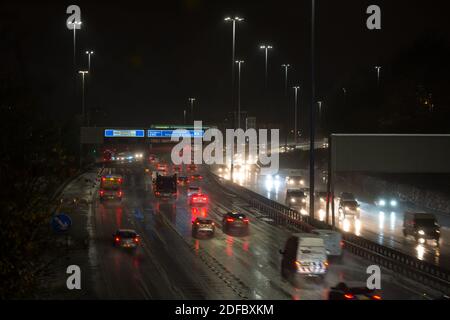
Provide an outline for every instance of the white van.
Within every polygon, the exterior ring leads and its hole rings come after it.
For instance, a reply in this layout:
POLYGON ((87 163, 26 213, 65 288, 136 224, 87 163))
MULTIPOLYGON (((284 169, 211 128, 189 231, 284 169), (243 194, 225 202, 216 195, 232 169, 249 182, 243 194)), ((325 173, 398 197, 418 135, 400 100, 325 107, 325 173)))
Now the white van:
POLYGON ((311 232, 321 237, 324 241, 325 246, 327 255, 329 260, 334 259, 340 260, 342 258, 343 250, 342 234, 337 231, 325 229, 315 229, 311 232))
POLYGON ((284 250, 279 251, 283 255, 281 264, 282 274, 285 277, 311 276, 323 278, 328 270, 328 266, 327 255, 324 240, 319 235, 310 233, 295 233, 287 240, 284 250))

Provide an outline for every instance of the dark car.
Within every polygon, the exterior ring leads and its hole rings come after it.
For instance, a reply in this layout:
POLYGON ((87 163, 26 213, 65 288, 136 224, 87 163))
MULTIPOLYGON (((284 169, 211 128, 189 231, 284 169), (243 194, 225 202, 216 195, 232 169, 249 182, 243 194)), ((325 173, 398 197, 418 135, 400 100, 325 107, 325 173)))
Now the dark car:
POLYGON ((203 178, 203 176, 199 174, 193 174, 194 175, 191 175, 190 179, 192 180, 190 181, 202 180, 203 178))
POLYGON ((381 295, 374 289, 369 289, 366 287, 362 286, 348 287, 346 283, 341 282, 334 287, 330 288, 328 296, 328 300, 382 300, 381 295))
POLYGON ((113 235, 113 246, 118 247, 126 248, 135 249, 137 248, 140 242, 140 238, 136 231, 135 230, 127 229, 118 229, 113 235))
POLYGON ((224 232, 227 232, 231 230, 239 230, 243 231, 248 232, 249 226, 249 220, 246 216, 246 215, 241 213, 227 212, 223 217, 222 225, 223 227, 224 232))
POLYGON ((286 194, 285 205, 295 209, 301 210, 300 211, 302 215, 306 215, 307 213, 307 207, 308 199, 307 195, 303 190, 295 189, 287 189, 286 194))
POLYGON ((179 176, 177 182, 180 185, 185 185, 189 184, 190 181, 188 177, 186 176, 179 176))
POLYGON ((404 216, 403 231, 404 236, 406 237, 409 235, 414 237, 415 241, 420 243, 424 243, 428 240, 434 240, 437 246, 439 245, 440 233, 440 227, 434 215, 430 213, 405 212, 404 216))
POLYGON ((192 236, 197 238, 205 236, 206 237, 210 237, 214 236, 215 230, 215 223, 210 219, 202 217, 198 217, 193 221, 192 222, 192 236))
POLYGON ((357 201, 355 200, 345 200, 341 199, 339 203, 339 208, 338 210, 340 219, 343 220, 349 217, 351 217, 355 219, 359 219, 360 217, 360 207, 357 201))

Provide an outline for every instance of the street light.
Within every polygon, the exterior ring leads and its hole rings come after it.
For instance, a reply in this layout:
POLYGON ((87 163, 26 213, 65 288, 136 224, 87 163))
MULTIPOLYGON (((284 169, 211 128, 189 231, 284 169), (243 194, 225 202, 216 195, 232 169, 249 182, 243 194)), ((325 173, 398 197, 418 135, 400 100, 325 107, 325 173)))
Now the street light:
POLYGON ((300 86, 295 86, 293 87, 294 91, 294 102, 295 100, 294 109, 294 141, 295 145, 297 144, 298 128, 297 129, 298 113, 298 107, 297 103, 298 97, 298 91, 300 88, 300 86))
POLYGON ((85 121, 85 75, 89 73, 89 71, 85 70, 87 71, 79 71, 78 73, 82 75, 82 125, 84 125, 85 121))
POLYGON ((238 118, 237 124, 237 128, 240 129, 241 109, 240 97, 241 97, 240 91, 241 73, 241 64, 245 63, 244 62, 243 60, 236 60, 235 63, 238 64, 238 115, 237 120, 238 118))
POLYGON ((91 55, 95 54, 94 53, 94 51, 90 50, 88 50, 84 53, 86 53, 87 56, 88 54, 88 71, 91 72, 91 55))
POLYGON ((281 67, 284 68, 285 76, 285 94, 287 97, 287 93, 288 77, 288 68, 292 67, 289 65, 291 64, 282 64, 281 67))
POLYGON ((268 71, 268 50, 273 49, 273 47, 269 45, 261 45, 260 48, 261 49, 265 50, 265 86, 267 90, 268 71))
POLYGON ((194 115, 193 111, 194 105, 194 101, 197 99, 193 98, 188 98, 189 103, 190 101, 191 113, 191 119, 193 123, 194 120, 194 115))
POLYGON ((77 26, 80 26, 80 28, 82 23, 81 21, 77 21, 73 20, 75 21, 68 23, 73 26, 73 60, 74 68, 76 68, 76 32, 77 26))
POLYGON ((319 119, 319 123, 318 127, 320 133, 321 130, 322 118, 322 101, 318 101, 317 103, 318 103, 319 119))
POLYGON ((375 68, 377 71, 377 86, 379 86, 380 82, 380 74, 381 66, 375 66, 375 68))
POLYGON ((236 37, 236 22, 242 22, 244 19, 240 17, 236 16, 234 18, 230 17, 227 17, 223 20, 227 22, 232 22, 232 72, 232 76, 231 97, 231 102, 233 108, 234 102, 234 92, 235 86, 234 88, 235 72, 235 57, 236 37))

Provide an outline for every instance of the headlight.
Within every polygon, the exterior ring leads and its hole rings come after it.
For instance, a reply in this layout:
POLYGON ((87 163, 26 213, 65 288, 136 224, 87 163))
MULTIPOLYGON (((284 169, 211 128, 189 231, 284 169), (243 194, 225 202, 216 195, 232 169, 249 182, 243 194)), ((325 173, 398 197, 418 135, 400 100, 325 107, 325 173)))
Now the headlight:
POLYGON ((397 201, 395 200, 391 200, 390 203, 390 205, 394 207, 397 206, 397 201))
POLYGON ((295 182, 292 180, 288 180, 288 184, 292 184, 291 185, 295 182))
POLYGON ((304 185, 304 180, 300 180, 300 184, 303 185, 304 185))
POLYGON ((379 201, 379 205, 381 206, 385 206, 386 204, 385 200, 381 199, 379 201))
POLYGON ((305 209, 301 209, 300 211, 301 215, 307 215, 308 213, 305 209))
POLYGON ((222 168, 219 168, 218 171, 219 172, 221 173, 223 171, 222 168))
POLYGON ((346 206, 345 205, 344 210, 348 211, 350 209, 348 208, 350 207, 346 206))
POLYGON ((423 230, 419 230, 418 233, 420 235, 425 235, 425 232, 423 230))
POLYGON ((359 211, 360 211, 360 208, 358 206, 356 210, 359 211))
POLYGON ((296 201, 296 199, 295 198, 291 198, 290 202, 291 201, 293 203, 297 202, 296 201))
POLYGON ((321 197, 320 200, 320 202, 325 202, 325 199, 321 197))
POLYGON ((302 199, 302 203, 306 203, 306 199, 302 199))

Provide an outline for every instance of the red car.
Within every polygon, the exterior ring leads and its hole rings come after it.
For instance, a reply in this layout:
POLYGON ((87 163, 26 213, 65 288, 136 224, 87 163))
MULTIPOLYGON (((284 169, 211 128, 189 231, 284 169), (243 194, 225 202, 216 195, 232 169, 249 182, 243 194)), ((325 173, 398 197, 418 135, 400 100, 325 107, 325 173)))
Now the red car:
POLYGON ((194 194, 192 194, 189 198, 189 203, 191 206, 194 205, 204 205, 208 204, 208 196, 204 194, 198 193, 194 194))

